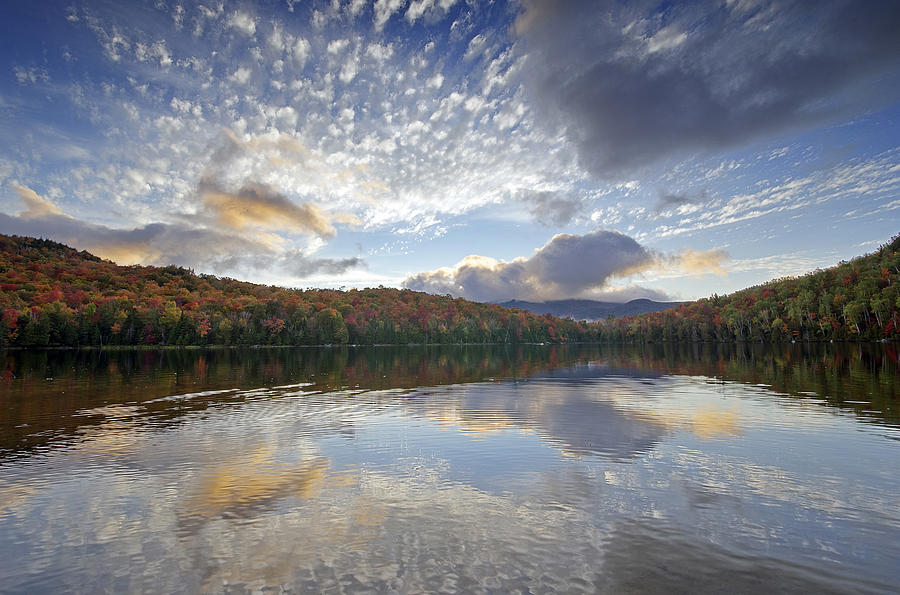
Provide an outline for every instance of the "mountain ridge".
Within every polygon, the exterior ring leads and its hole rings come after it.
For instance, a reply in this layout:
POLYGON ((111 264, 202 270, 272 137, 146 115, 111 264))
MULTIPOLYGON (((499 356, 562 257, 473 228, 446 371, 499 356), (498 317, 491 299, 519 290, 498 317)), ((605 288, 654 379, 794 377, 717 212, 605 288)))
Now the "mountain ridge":
POLYGON ((383 288, 344 291, 327 289, 299 290, 251 283, 201 274, 180 267, 122 266, 51 240, 0 235, 0 347, 139 345, 308 345, 339 344, 480 343, 532 343, 596 340, 595 330, 583 323, 485 304, 404 289, 383 288))
POLYGON ((604 320, 610 315, 617 318, 651 312, 655 312, 678 306, 685 302, 659 302, 645 298, 639 298, 625 302, 613 302, 585 299, 548 300, 543 302, 535 302, 514 299, 496 303, 503 307, 524 309, 535 314, 550 314, 558 317, 591 322, 604 320))
MULTIPOLYGON (((716 295, 655 311, 584 322, 542 313, 409 290, 383 287, 359 290, 290 289, 201 274, 180 267, 122 266, 50 240, 0 235, 0 347, 143 345, 287 345, 447 343, 505 343, 591 341, 622 343, 647 342, 779 342, 789 340, 880 340, 900 338, 900 234, 876 251, 802 276, 777 279, 723 296, 716 295)), ((634 300, 614 307, 660 308, 671 304, 648 300, 634 300)), ((556 300, 578 316, 572 308, 597 306, 589 300, 556 300)), ((549 304, 511 300, 506 305, 530 305, 546 311, 549 304)))

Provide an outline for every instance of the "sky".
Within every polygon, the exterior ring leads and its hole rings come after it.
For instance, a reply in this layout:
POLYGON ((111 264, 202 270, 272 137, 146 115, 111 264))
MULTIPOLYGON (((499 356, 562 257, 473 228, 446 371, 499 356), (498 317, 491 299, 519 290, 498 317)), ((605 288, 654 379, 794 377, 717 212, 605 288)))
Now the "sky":
POLYGON ((900 231, 900 3, 893 1, 805 1, 727 0, 689 2, 404 0, 148 1, 3 2, 0 12, 0 233, 46 237, 124 264, 179 265, 204 273, 290 287, 403 287, 483 301, 566 299, 694 299, 828 266, 875 249, 900 231))

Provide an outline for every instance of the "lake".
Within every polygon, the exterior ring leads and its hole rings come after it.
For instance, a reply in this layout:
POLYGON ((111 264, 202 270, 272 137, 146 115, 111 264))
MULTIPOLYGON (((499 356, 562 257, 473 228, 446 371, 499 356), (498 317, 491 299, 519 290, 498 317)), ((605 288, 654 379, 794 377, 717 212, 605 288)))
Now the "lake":
POLYGON ((878 593, 895 591, 900 581, 900 369, 896 345, 797 345, 374 347, 95 352, 1 352, 0 383, 0 591, 5 593, 112 592, 531 592, 685 593, 710 592, 878 593))

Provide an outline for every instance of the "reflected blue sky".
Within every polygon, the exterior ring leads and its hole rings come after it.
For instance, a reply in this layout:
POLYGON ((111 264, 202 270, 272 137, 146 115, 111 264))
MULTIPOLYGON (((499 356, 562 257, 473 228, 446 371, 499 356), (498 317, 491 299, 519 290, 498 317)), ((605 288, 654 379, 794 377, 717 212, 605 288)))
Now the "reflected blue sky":
POLYGON ((173 591, 240 591, 282 586, 296 590, 349 589, 432 591, 442 588, 481 592, 526 588, 568 592, 710 590, 728 580, 737 592, 752 592, 762 585, 785 592, 889 591, 900 578, 894 561, 900 557, 900 516, 895 503, 900 484, 900 444, 897 428, 873 424, 844 411, 786 397, 765 388, 695 376, 640 373, 608 365, 578 365, 528 378, 393 390, 322 392, 302 383, 236 390, 200 409, 183 409, 197 394, 150 404, 184 410, 180 417, 168 419, 137 404, 113 404, 81 412, 104 421, 82 427, 79 440, 0 464, 0 580, 10 592, 78 590, 141 590, 162 585, 173 591))

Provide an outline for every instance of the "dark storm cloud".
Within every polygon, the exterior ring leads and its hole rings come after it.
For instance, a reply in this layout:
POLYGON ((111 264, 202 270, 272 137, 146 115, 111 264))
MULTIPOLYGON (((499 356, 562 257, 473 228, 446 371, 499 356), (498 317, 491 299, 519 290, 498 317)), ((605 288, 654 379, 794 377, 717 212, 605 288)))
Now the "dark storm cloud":
POLYGON ((468 257, 452 268, 420 273, 404 280, 404 287, 440 294, 448 293, 480 301, 501 301, 515 298, 541 300, 573 297, 589 289, 601 287, 612 277, 624 276, 653 266, 657 260, 651 252, 629 237, 614 231, 598 230, 584 235, 558 234, 529 258, 521 258, 508 262, 475 256, 468 257))
POLYGON ((770 135, 875 107, 862 97, 880 96, 880 101, 892 101, 899 91, 895 76, 900 68, 900 2, 834 0, 821 2, 749 0, 673 5, 658 13, 658 2, 628 2, 528 0, 515 25, 531 74, 528 84, 546 120, 560 123, 578 150, 582 167, 603 178, 621 178, 644 165, 670 157, 684 157, 694 152, 738 145, 754 138, 770 135), (853 93, 879 78, 879 93, 853 93))
POLYGON ((529 268, 535 277, 556 286, 565 294, 572 295, 586 288, 601 286, 611 277, 627 275, 650 266, 654 261, 653 254, 632 238, 616 232, 599 230, 581 236, 568 234, 558 234, 528 260, 529 268))

